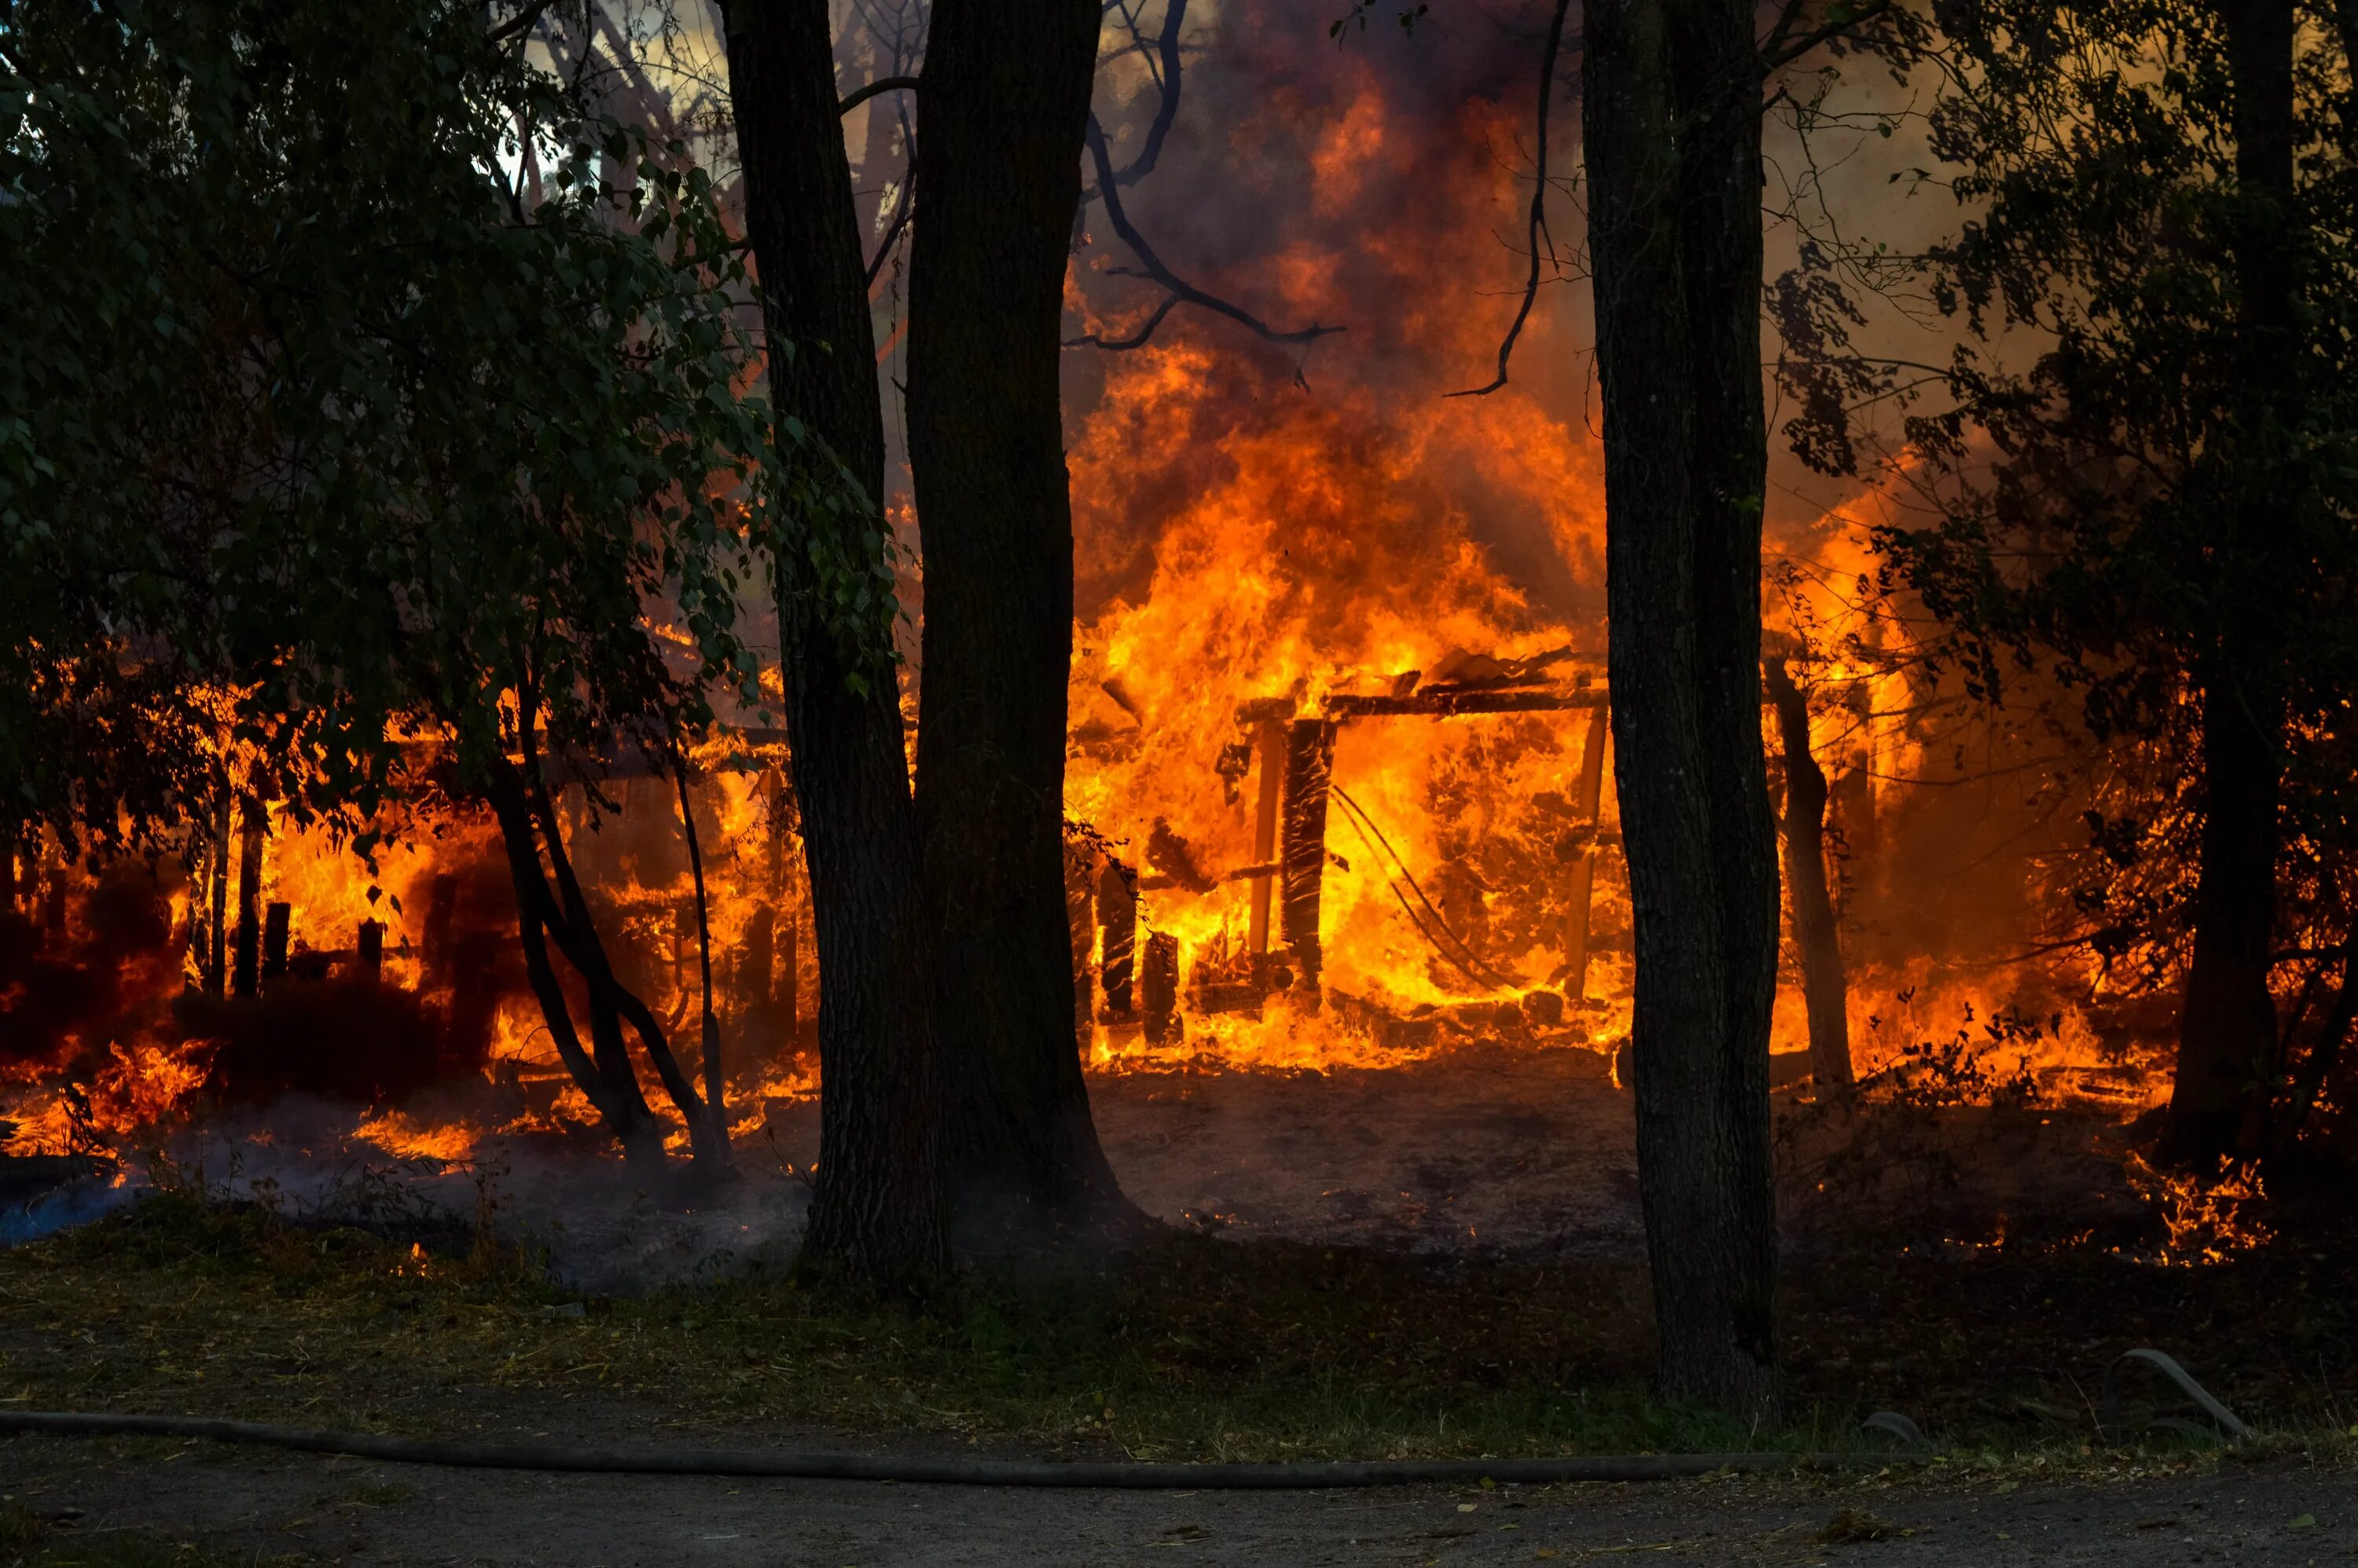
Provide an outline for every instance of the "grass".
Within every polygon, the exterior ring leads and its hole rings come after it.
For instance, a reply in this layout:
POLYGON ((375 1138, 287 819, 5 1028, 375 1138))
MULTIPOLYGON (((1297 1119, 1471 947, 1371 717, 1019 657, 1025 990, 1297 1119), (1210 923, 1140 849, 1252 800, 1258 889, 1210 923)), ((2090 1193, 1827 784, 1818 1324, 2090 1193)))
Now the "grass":
MULTIPOLYGON (((1650 1311, 1642 1271, 1626 1267, 1530 1268, 1174 1235, 1120 1260, 974 1274, 922 1314, 757 1275, 614 1300, 579 1300, 510 1251, 425 1246, 174 1194, 0 1258, 0 1398, 21 1407, 150 1410, 424 1433, 567 1434, 568 1421, 623 1442, 632 1424, 670 1441, 730 1442, 726 1429, 823 1428, 829 1442, 914 1433, 1064 1455, 1238 1459, 1845 1447, 1868 1409, 1903 1409, 1962 1453, 1993 1465, 2101 1462, 2089 1415, 2103 1362, 2133 1343, 2170 1348, 2245 1417, 2331 1449, 2358 1418, 2358 1273, 2342 1250, 2254 1255, 2216 1270, 2154 1271, 2099 1254, 1811 1260, 1788 1269, 1789 1423, 1762 1433, 1646 1397, 1650 1311)), ((2148 1418, 2164 1390, 2138 1384, 2130 1413, 2148 1418)), ((2186 1440, 2169 1435, 2146 1451, 2183 1455, 2186 1440)))
POLYGON ((267 1568, 305 1560, 222 1552, 192 1543, 168 1541, 136 1532, 109 1530, 86 1535, 19 1507, 0 1507, 0 1568, 267 1568))

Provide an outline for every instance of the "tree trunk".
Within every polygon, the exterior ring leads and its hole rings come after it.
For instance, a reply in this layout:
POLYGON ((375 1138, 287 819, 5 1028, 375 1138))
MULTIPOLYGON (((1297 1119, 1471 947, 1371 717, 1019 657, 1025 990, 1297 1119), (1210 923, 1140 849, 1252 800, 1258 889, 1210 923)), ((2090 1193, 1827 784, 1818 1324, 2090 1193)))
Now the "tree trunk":
POLYGON ((1830 786, 1812 752, 1808 704, 1781 657, 1763 660, 1764 683, 1778 716, 1781 737, 1785 789, 1783 818, 1784 861, 1791 925, 1801 960, 1812 1079, 1821 1097, 1845 1095, 1855 1086, 1847 1031, 1846 975, 1828 882, 1823 834, 1830 786))
POLYGON ((1073 602, 1071 518, 1058 395, 1062 299, 1101 11, 1094 0, 936 0, 925 70, 910 298, 908 437, 926 576, 916 786, 928 901, 939 947, 954 1098, 948 1132, 961 1197, 1071 1218, 1118 1214, 1125 1207, 1095 1132, 1075 1038, 1075 989, 1064 910, 1063 783, 1073 602))
POLYGON ((2205 684, 2201 752, 2203 810, 2194 903, 2192 956, 2181 1012, 2180 1044, 2163 1151, 2173 1161, 2203 1165, 2235 1152, 2254 1093, 2265 1094, 2278 1043, 2276 1010, 2270 985, 2280 773, 2277 736, 2255 720, 2241 694, 2216 679, 2205 684))
POLYGON ((773 346, 767 366, 778 412, 799 418, 841 460, 866 492, 850 516, 809 519, 814 536, 779 562, 779 605, 793 773, 805 840, 820 973, 821 1158, 804 1254, 806 1263, 868 1282, 904 1288, 946 1271, 950 1257, 941 1156, 942 1087, 914 810, 910 792, 888 627, 849 629, 822 599, 815 552, 864 567, 883 560, 883 438, 858 226, 839 121, 826 0, 728 0, 725 26, 752 237, 773 346))
MULTIPOLYGON (((2270 979, 2281 776, 2281 657, 2268 623, 2231 623, 2199 676, 2201 686, 2203 818, 2194 911, 2194 937, 2164 1151, 2176 1161, 2203 1164, 2236 1152, 2247 1122, 2259 1129, 2270 1100, 2279 1038, 2270 979)), ((2279 533, 2284 500, 2274 488, 2273 437, 2297 355, 2297 252, 2285 229, 2295 214, 2294 8, 2291 0, 2235 0, 2223 6, 2234 92, 2233 114, 2241 213, 2233 257, 2239 295, 2234 460, 2246 473, 2220 544, 2218 568, 2229 585, 2220 600, 2232 606, 2270 603, 2266 546, 2279 533)))
POLYGON ((1766 1052, 1778 939, 1777 875, 1759 723, 1759 530, 1766 463, 1758 319, 1760 278, 1758 81, 1750 6, 1736 0, 1594 0, 1586 13, 1584 113, 1607 494, 1609 660, 1616 776, 1634 903, 1637 969, 1631 1043, 1641 1193, 1656 1301, 1660 1394, 1758 1419, 1773 1411, 1775 1227, 1766 1052))

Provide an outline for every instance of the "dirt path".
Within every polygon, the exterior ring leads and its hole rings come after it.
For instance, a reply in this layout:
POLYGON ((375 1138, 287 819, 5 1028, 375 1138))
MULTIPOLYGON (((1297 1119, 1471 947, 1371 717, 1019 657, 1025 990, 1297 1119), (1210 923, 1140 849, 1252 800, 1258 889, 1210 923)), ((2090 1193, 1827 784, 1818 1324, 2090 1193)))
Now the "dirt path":
POLYGON ((2282 1464, 2224 1466, 2215 1475, 2113 1484, 1962 1491, 1889 1482, 1833 1492, 1782 1481, 1721 1479, 1647 1487, 1268 1494, 1105 1493, 518 1474, 387 1465, 200 1446, 0 1439, 0 1493, 44 1515, 81 1510, 70 1528, 84 1538, 118 1530, 257 1555, 369 1564, 565 1564, 571 1568, 831 1568, 1172 1565, 1596 1563, 1660 1560, 1728 1564, 2017 1565, 2340 1564, 2358 1557, 2358 1477, 2282 1464), (1828 1544, 1828 1523, 1847 1506, 1890 1531, 1879 1538, 1828 1544))

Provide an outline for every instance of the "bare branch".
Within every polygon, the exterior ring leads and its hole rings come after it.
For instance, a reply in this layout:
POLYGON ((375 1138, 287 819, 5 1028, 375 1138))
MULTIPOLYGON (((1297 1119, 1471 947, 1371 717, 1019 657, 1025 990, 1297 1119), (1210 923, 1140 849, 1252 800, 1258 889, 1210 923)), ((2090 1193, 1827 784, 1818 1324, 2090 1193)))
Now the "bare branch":
POLYGON ((903 75, 881 78, 855 90, 838 103, 838 116, 847 114, 870 99, 888 91, 904 90, 914 91, 920 87, 919 77, 903 75))
POLYGON ((1306 344, 1322 336, 1343 331, 1345 328, 1317 324, 1292 331, 1280 330, 1239 307, 1188 284, 1170 270, 1128 217, 1122 206, 1102 127, 1092 112, 1086 129, 1087 143, 1098 174, 1098 191, 1114 231, 1141 264, 1146 276, 1164 287, 1171 297, 1134 338, 1109 342, 1092 336, 1068 341, 1066 346, 1096 346, 1109 349, 1132 349, 1142 346, 1174 305, 1184 302, 1223 315, 1273 342, 1306 344))
POLYGON ((1530 268, 1519 308, 1499 346, 1495 377, 1488 384, 1447 395, 1451 396, 1487 395, 1507 385, 1510 354, 1534 307, 1541 278, 1543 245, 1548 260, 1554 260, 1553 243, 1546 223, 1545 200, 1548 190, 1547 160, 1551 101, 1569 0, 1556 0, 1542 55, 1536 115, 1536 181, 1529 216, 1530 268))
MULTIPOLYGON (((1157 113, 1151 123, 1137 158, 1116 177, 1120 184, 1130 185, 1154 169, 1163 144, 1176 116, 1180 105, 1182 64, 1179 42, 1181 29, 1189 0, 1168 0, 1164 22, 1154 54, 1148 56, 1151 68, 1159 55, 1160 67, 1157 84, 1160 95, 1157 113)), ((1145 43, 1131 22, 1130 29, 1141 54, 1146 54, 1145 43)))
POLYGON ((1806 0, 1789 0, 1759 51, 1763 75, 1791 62, 1823 44, 1852 34, 1892 10, 1892 0, 1868 0, 1855 7, 1839 0, 1830 9, 1828 21, 1797 36, 1791 32, 1806 0))
POLYGON ((1111 351, 1128 351, 1144 346, 1163 319, 1182 300, 1174 294, 1166 296, 1143 324, 1133 334, 1119 339, 1109 339, 1095 332, 1065 341, 1066 347, 1090 346, 1111 351))
POLYGON ((515 16, 493 28, 486 40, 495 49, 531 31, 548 6, 550 0, 531 0, 515 16))

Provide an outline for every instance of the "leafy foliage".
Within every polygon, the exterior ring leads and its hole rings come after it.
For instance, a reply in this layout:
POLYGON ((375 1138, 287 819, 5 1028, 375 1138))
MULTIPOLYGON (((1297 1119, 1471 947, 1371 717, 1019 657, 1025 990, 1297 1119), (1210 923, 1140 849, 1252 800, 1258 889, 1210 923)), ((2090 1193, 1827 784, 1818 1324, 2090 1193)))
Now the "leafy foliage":
MULTIPOLYGON (((758 373, 742 250, 724 222, 710 178, 683 150, 590 114, 525 55, 537 6, 502 22, 459 0, 401 0, 356 9, 308 0, 214 0, 186 5, 24 0, 0 9, 0 216, 10 232, 0 270, 0 568, 32 590, 7 607, 0 771, 8 817, 151 847, 231 787, 374 843, 389 804, 450 795, 487 800, 502 821, 534 961, 544 931, 586 981, 609 1118, 643 1110, 615 1018, 627 1018, 701 1138, 708 1120, 647 1011, 617 982, 568 864, 549 772, 593 779, 627 750, 668 768, 713 724, 717 694, 761 702, 740 602, 766 600, 780 549, 839 556, 863 535, 839 467, 746 393, 758 373)), ((576 1076, 591 1076, 543 960, 542 1006, 576 1076)), ((880 589, 863 580, 834 594, 871 622, 880 589)))
MULTIPOLYGON (((67 723, 81 694, 153 693, 194 729, 224 721, 269 771, 268 790, 310 809, 373 809, 408 765, 405 739, 438 730, 458 742, 460 779, 480 774, 531 701, 549 745, 669 747, 709 720, 715 685, 755 693, 738 611, 797 470, 778 460, 738 321, 744 272, 703 169, 568 104, 557 83, 488 43, 477 8, 427 0, 364 8, 227 2, 182 7, 15 5, 5 30, 12 124, 0 172, 11 232, 0 372, 8 397, 0 495, 11 577, 41 591, 10 617, 11 689, 56 695, 9 713, 12 726, 67 723), (60 649, 96 670, 55 670, 60 649)), ((19 797, 50 807, 59 792, 38 779, 15 781, 19 797)), ((94 828, 132 796, 85 801, 94 828)))

